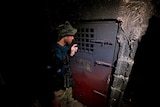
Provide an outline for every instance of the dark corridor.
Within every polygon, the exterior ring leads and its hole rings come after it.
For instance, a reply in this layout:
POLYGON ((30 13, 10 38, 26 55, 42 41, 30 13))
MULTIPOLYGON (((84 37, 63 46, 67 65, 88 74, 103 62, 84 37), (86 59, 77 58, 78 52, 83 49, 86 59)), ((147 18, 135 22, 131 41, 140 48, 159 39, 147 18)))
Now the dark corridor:
MULTIPOLYGON (((45 4, 41 3, 38 6, 36 1, 35 5, 29 2, 27 6, 22 5, 17 10, 11 7, 19 7, 19 4, 14 5, 11 3, 10 9, 6 10, 2 16, 5 16, 4 21, 6 27, 7 25, 6 31, 4 31, 6 35, 2 36, 5 40, 3 42, 3 46, 1 51, 2 53, 1 57, 3 57, 2 61, 2 65, 0 73, 0 96, 1 100, 0 103, 0 107, 31 107, 33 100, 37 98, 42 99, 45 84, 44 83, 44 77, 43 72, 46 65, 48 47, 54 38, 51 37, 54 35, 54 32, 50 32, 51 28, 49 24, 49 21, 45 11, 45 4), (28 11, 28 5, 30 9, 28 11), (6 33, 12 33, 12 35, 6 33)), ((160 40, 159 42, 160 28, 160 17, 153 16, 150 20, 148 29, 146 33, 142 38, 142 40, 139 45, 135 58, 135 63, 131 74, 129 83, 126 90, 124 99, 140 107, 139 105, 153 104, 151 107, 155 104, 157 106, 159 102, 156 97, 160 97, 158 95, 159 80, 160 81, 158 73, 159 71, 159 46, 160 40)))

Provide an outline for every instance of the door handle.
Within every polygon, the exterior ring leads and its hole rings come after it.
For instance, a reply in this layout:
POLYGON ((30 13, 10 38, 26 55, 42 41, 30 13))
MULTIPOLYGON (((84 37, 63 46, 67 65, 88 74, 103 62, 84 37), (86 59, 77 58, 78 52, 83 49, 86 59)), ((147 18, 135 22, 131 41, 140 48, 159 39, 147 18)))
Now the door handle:
POLYGON ((106 97, 106 95, 96 90, 93 90, 93 92, 101 96, 106 97))
POLYGON ((109 63, 101 61, 95 61, 95 64, 104 66, 109 67, 113 67, 113 65, 109 63))
POLYGON ((113 43, 105 41, 106 40, 93 40, 95 39, 89 41, 92 43, 102 44, 101 45, 101 46, 106 45, 113 45, 113 43))

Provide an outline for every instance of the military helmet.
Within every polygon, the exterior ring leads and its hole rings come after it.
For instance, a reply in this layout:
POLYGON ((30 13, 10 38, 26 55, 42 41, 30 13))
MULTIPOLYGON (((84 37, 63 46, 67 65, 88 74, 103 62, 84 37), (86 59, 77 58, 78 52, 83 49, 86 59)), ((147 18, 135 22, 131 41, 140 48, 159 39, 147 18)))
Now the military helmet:
POLYGON ((77 33, 77 29, 72 27, 72 26, 69 21, 66 21, 65 24, 62 24, 57 27, 58 35, 60 38, 67 36, 73 36, 77 33))

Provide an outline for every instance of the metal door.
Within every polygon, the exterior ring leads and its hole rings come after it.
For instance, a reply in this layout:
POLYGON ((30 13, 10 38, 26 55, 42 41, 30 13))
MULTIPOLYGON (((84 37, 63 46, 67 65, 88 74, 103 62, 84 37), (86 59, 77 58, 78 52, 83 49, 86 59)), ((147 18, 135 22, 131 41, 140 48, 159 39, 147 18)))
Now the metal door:
POLYGON ((75 38, 75 42, 78 43, 78 47, 79 49, 74 58, 71 59, 71 66, 73 73, 73 78, 75 82, 74 84, 73 91, 73 97, 81 102, 88 107, 106 107, 107 101, 107 95, 109 83, 110 76, 112 71, 113 64, 115 59, 116 39, 118 24, 114 21, 96 21, 94 22, 80 22, 75 24, 76 28, 78 28, 78 31, 75 38))

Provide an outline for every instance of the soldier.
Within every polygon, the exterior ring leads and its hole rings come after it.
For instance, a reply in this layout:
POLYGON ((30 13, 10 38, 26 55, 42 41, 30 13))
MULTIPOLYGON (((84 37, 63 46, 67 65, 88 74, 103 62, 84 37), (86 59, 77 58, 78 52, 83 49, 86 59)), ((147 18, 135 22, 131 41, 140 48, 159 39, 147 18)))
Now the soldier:
POLYGON ((72 73, 71 71, 69 61, 70 63, 70 57, 73 57, 77 51, 78 49, 77 44, 73 44, 74 37, 77 32, 77 29, 72 27, 70 23, 67 21, 64 23, 66 24, 62 24, 57 27, 58 35, 58 40, 51 48, 51 53, 52 57, 50 65, 48 67, 48 87, 49 91, 48 91, 50 95, 53 94, 50 97, 50 101, 52 98, 52 107, 67 107, 67 104, 71 101, 73 100, 72 95, 72 88, 73 84, 72 73))

